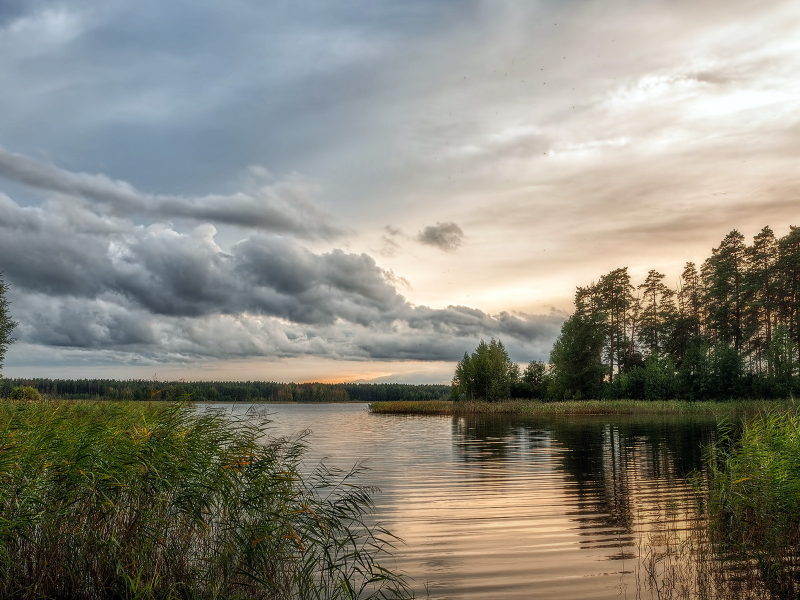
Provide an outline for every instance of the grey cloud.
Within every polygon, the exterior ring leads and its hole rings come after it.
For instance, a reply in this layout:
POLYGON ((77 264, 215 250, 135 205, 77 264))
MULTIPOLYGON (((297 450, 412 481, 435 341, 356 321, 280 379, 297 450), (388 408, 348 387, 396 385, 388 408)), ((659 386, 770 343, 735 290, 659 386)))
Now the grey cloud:
POLYGON ((0 148, 0 176, 36 189, 87 199, 99 204, 99 208, 120 215, 139 215, 161 218, 186 218, 203 222, 208 221, 294 235, 299 237, 330 239, 342 233, 341 229, 331 224, 332 219, 313 202, 314 187, 296 176, 275 184, 253 186, 250 190, 229 195, 210 195, 190 198, 178 196, 143 194, 127 182, 115 180, 101 174, 74 173, 24 155, 0 148))
POLYGON ((253 286, 252 309, 262 306, 270 306, 274 315, 297 322, 305 323, 332 324, 338 319, 366 325, 390 318, 406 302, 390 283, 390 276, 376 265, 372 258, 364 254, 356 255, 337 250, 322 254, 315 254, 286 240, 264 236, 254 236, 233 248, 237 258, 236 270, 253 286))
POLYGON ((379 254, 387 258, 391 258, 397 255, 400 251, 401 247, 397 240, 399 238, 404 238, 408 237, 403 233, 401 229, 387 224, 384 228, 385 234, 380 236, 380 244, 377 250, 379 254))
MULTIPOLYGON (((486 316, 486 327, 472 332, 463 331, 461 335, 444 335, 431 323, 416 329, 398 326, 368 327, 345 323, 330 326, 302 325, 248 315, 229 315, 215 314, 193 318, 155 314, 126 304, 125 299, 108 295, 101 299, 55 298, 39 294, 22 294, 15 292, 12 296, 15 317, 21 324, 18 334, 21 344, 32 344, 47 348, 69 348, 91 353, 116 352, 118 361, 189 362, 198 360, 258 357, 285 358, 308 356, 338 360, 388 360, 453 361, 472 349, 480 338, 499 337, 506 343, 513 359, 523 362, 535 358, 546 358, 552 338, 516 339, 492 326, 491 317, 486 316)), ((542 320, 545 328, 556 331, 560 320, 546 316, 531 316, 530 320, 542 320)))
POLYGON ((17 292, 12 295, 12 304, 20 322, 18 337, 32 343, 46 346, 69 347, 95 350, 110 347, 123 349, 133 346, 148 346, 157 347, 159 341, 152 320, 145 313, 128 305, 123 298, 116 298, 110 295, 91 301, 81 298, 67 297, 55 298, 42 294, 21 294, 17 292))
POLYGON ((185 234, 166 226, 145 227, 115 223, 82 229, 56 212, 19 206, 6 196, 0 196, 0 267, 13 290, 14 316, 21 322, 20 339, 28 343, 62 347, 127 351, 143 356, 193 356, 206 357, 311 355, 339 359, 401 359, 432 360, 455 359, 482 337, 503 337, 518 354, 540 353, 542 344, 552 343, 563 315, 493 315, 461 305, 440 309, 411 305, 395 288, 399 278, 378 266, 372 257, 336 249, 318 254, 285 237, 256 233, 225 250, 216 245, 213 226, 205 225, 185 234))
POLYGON ((108 257, 109 237, 84 234, 75 230, 56 213, 48 213, 38 208, 21 208, 5 195, 0 194, 0 268, 9 280, 21 283, 25 289, 60 295, 95 296, 103 290, 103 282, 112 268, 108 257))
POLYGON ((426 226, 419 234, 416 239, 421 243, 439 248, 444 251, 454 251, 461 245, 464 235, 462 230, 455 222, 438 222, 432 226, 426 226))
POLYGON ((17 20, 48 6, 57 5, 57 1, 51 0, 4 0, 0 6, 0 28, 12 24, 17 20))
POLYGON ((145 210, 148 203, 142 195, 129 184, 113 180, 103 174, 71 173, 54 165, 39 161, 27 156, 0 148, 0 175, 36 189, 51 191, 79 197, 86 197, 96 201, 113 204, 119 208, 129 212, 145 210))
POLYGON ((480 310, 463 306, 450 306, 445 309, 432 309, 424 306, 415 308, 408 313, 406 318, 410 327, 416 330, 426 330, 447 336, 466 337, 474 337, 488 334, 505 338, 510 337, 522 340, 554 340, 566 315, 556 312, 545 315, 532 315, 522 314, 518 316, 505 312, 495 315, 490 315, 480 310))

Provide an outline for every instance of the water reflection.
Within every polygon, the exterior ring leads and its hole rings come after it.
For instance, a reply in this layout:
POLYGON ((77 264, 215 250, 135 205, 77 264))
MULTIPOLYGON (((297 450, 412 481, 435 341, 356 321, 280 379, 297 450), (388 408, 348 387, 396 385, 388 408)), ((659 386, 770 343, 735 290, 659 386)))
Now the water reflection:
MULTIPOLYGON (((559 457, 558 470, 564 480, 565 505, 570 507, 564 513, 579 531, 581 549, 608 549, 606 558, 612 560, 634 559, 636 555, 631 550, 637 543, 637 536, 657 519, 668 502, 687 497, 689 490, 685 476, 702 468, 702 448, 712 440, 717 430, 716 421, 659 418, 641 419, 620 416, 610 423, 608 417, 563 417, 544 419, 529 419, 507 416, 458 416, 452 418, 452 435, 456 458, 465 464, 517 461, 527 461, 533 469, 553 470, 549 460, 554 454, 559 457), (546 453, 536 452, 546 448, 546 453)), ((484 475, 498 476, 493 469, 484 471, 484 475)))
POLYGON ((714 437, 717 424, 712 420, 615 417, 554 417, 543 419, 500 417, 440 417, 373 415, 358 405, 269 405, 277 434, 290 434, 310 427, 313 432, 308 439, 310 458, 345 468, 360 460, 369 468, 363 481, 382 490, 376 497, 376 518, 406 541, 396 550, 397 566, 416 579, 418 595, 436 600, 549 599, 589 600, 637 597, 636 576, 640 541, 656 529, 666 503, 689 494, 685 475, 702 466, 702 446, 714 437))

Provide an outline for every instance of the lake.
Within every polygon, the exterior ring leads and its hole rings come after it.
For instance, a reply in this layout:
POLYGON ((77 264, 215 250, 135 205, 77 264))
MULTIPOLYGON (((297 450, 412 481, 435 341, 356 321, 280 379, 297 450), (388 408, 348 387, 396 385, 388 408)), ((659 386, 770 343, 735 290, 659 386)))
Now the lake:
MULTIPOLYGON (((637 598, 637 580, 644 579, 638 562, 643 540, 656 528, 668 503, 687 498, 691 488, 684 477, 702 464, 702 446, 714 437, 717 426, 713 419, 660 417, 637 419, 621 416, 524 418, 371 415, 364 404, 268 404, 255 407, 270 414, 275 435, 292 435, 308 428, 309 464, 322 460, 328 465, 347 469, 358 461, 369 469, 360 479, 360 483, 376 486, 376 519, 405 541, 395 552, 397 567, 412 577, 419 597, 443 600, 536 598, 551 599, 596 599, 637 598)), ((246 404, 228 409, 244 413, 246 404)), ((640 589, 643 598, 652 595, 640 589)))

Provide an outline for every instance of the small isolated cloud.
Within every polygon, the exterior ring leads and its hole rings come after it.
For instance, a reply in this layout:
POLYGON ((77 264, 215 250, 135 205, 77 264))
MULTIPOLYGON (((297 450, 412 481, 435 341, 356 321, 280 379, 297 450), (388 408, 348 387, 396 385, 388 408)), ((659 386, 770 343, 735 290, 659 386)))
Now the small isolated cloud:
POLYGON ((417 241, 424 244, 436 247, 444 251, 455 251, 461 245, 464 234, 461 228, 455 222, 438 222, 434 225, 425 227, 417 237, 417 241))
POLYGON ((380 237, 380 246, 378 250, 378 253, 385 257, 390 258, 396 256, 401 249, 400 244, 396 241, 398 237, 407 237, 401 230, 401 229, 388 225, 384 229, 386 233, 380 237))

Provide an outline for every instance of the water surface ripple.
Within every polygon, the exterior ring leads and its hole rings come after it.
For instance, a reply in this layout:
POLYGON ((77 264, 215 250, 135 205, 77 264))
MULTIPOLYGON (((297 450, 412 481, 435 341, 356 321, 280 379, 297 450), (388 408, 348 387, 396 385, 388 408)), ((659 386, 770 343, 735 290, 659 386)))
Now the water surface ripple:
MULTIPOLYGON (((406 542, 396 550, 396 566, 412 577, 419 596, 425 597, 425 585, 431 599, 507 599, 522 598, 573 599, 636 598, 636 568, 641 540, 660 518, 668 501, 686 498, 690 491, 684 475, 701 466, 701 445, 709 441, 717 428, 715 422, 653 418, 646 420, 616 417, 560 417, 544 419, 371 415, 363 404, 274 404, 255 407, 270 414, 275 435, 292 435, 308 428, 309 464, 321 461, 346 470, 358 461, 369 469, 360 482, 381 488, 375 496, 377 519, 406 542)), ((244 413, 247 405, 226 409, 244 413)))

